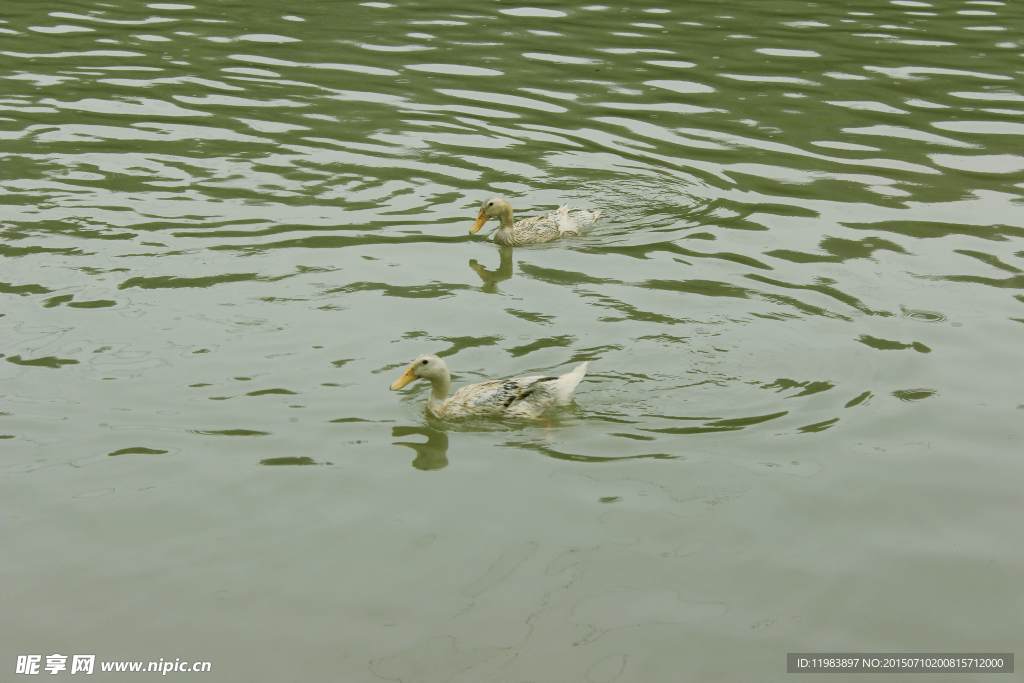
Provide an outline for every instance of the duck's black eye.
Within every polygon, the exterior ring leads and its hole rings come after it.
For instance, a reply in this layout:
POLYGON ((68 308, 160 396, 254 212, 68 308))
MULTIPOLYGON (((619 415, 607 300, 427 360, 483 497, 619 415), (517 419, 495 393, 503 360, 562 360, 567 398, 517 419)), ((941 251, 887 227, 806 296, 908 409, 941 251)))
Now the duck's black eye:
POLYGON ((489 207, 493 206, 493 202, 490 202, 486 205, 489 207))
POLYGON ((422 364, 428 364, 428 360, 424 360, 423 359, 422 364))

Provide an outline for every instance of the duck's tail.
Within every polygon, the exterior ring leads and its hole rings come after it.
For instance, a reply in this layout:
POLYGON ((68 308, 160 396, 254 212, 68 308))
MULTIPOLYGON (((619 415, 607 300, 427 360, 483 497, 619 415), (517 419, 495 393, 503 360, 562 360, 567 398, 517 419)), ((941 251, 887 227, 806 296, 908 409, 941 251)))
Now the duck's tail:
POLYGON ((575 230, 575 226, 570 220, 568 213, 569 209, 568 204, 562 204, 554 213, 557 226, 560 233, 572 232, 575 230))
POLYGON ((570 372, 559 377, 552 383, 557 405, 567 405, 571 399, 574 391, 585 375, 589 361, 582 363, 570 372))
POLYGON ((601 210, 590 211, 585 209, 579 208, 568 209, 568 205, 564 205, 557 211, 557 221, 560 232, 578 232, 592 224, 596 221, 602 212, 601 210))

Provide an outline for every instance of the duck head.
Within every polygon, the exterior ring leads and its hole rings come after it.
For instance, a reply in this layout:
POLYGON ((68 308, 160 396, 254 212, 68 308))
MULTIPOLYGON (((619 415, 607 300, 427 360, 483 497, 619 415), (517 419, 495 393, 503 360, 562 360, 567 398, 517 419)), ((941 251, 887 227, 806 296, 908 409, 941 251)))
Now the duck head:
POLYGON ((393 382, 390 387, 392 391, 397 390, 421 378, 429 380, 432 384, 436 381, 441 382, 448 380, 450 373, 447 365, 440 357, 430 354, 423 354, 412 362, 403 375, 393 382))
POLYGON ((470 229, 470 233, 477 233, 487 220, 494 217, 498 217, 502 226, 511 225, 513 220, 513 213, 512 208, 506 200, 500 197, 496 196, 485 201, 481 207, 477 219, 470 229))

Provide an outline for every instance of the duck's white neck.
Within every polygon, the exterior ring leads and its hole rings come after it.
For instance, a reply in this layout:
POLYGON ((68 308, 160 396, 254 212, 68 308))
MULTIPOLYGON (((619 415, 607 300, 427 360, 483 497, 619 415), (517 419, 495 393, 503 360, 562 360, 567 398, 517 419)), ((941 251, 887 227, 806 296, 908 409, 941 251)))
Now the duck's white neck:
POLYGON ((508 209, 497 215, 500 223, 499 230, 509 233, 513 231, 514 218, 513 217, 513 212, 509 206, 508 209))
POLYGON ((445 372, 442 377, 432 377, 430 380, 432 387, 430 395, 428 399, 428 407, 432 408, 439 408, 443 407, 447 400, 451 382, 449 373, 445 372))

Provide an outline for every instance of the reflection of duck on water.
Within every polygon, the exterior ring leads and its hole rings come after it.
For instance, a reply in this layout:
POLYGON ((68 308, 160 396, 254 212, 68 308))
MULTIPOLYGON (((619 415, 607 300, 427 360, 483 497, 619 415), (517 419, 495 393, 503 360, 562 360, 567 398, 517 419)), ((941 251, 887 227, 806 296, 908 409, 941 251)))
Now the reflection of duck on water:
POLYGON ((413 361, 404 374, 391 385, 391 390, 397 390, 418 379, 428 379, 433 387, 427 403, 427 411, 440 418, 451 419, 477 415, 483 415, 539 419, 542 412, 549 407, 568 404, 576 387, 585 375, 588 362, 583 363, 567 374, 557 377, 539 375, 505 380, 494 380, 462 387, 451 398, 447 397, 451 384, 449 367, 442 359, 434 355, 424 354, 413 361))
POLYGON ((595 222, 600 214, 601 210, 593 211, 577 208, 569 209, 568 204, 563 205, 555 211, 544 215, 525 219, 514 223, 512 206, 502 197, 492 197, 483 203, 476 221, 470 228, 470 233, 476 233, 488 219, 495 217, 499 218, 499 227, 494 236, 494 241, 498 244, 506 246, 517 246, 525 244, 547 242, 568 235, 579 235, 582 229, 595 222))
POLYGON ((394 442, 394 444, 408 447, 418 453, 412 464, 416 468, 422 470, 437 470, 442 469, 448 465, 447 451, 449 446, 449 440, 446 432, 432 429, 409 426, 394 426, 392 430, 392 437, 403 437, 411 435, 421 435, 427 438, 426 443, 406 442, 394 442))
POLYGON ((496 284, 509 279, 513 276, 512 247, 502 246, 499 250, 499 255, 500 261, 497 269, 493 271, 489 270, 474 259, 469 260, 469 266, 476 272, 483 282, 482 288, 485 292, 492 293, 497 291, 496 284))

